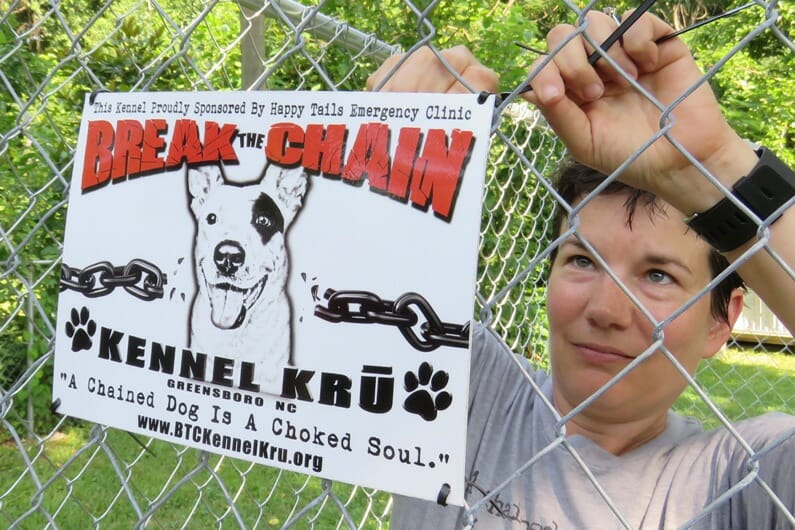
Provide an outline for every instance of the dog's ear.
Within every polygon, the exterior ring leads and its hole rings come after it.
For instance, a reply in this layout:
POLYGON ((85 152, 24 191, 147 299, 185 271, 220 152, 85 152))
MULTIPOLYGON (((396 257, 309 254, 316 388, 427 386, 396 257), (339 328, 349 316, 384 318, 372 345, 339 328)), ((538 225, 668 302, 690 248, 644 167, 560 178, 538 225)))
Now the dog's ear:
POLYGON ((217 165, 205 165, 197 167, 187 167, 187 175, 188 189, 191 196, 191 209, 195 212, 204 204, 206 197, 210 191, 214 186, 224 183, 224 176, 221 167, 217 165))
POLYGON ((293 220, 301 207, 303 198, 306 192, 308 184, 308 176, 302 167, 290 168, 285 168, 275 164, 269 163, 265 170, 261 183, 266 192, 278 201, 284 218, 284 227, 288 226, 293 220))

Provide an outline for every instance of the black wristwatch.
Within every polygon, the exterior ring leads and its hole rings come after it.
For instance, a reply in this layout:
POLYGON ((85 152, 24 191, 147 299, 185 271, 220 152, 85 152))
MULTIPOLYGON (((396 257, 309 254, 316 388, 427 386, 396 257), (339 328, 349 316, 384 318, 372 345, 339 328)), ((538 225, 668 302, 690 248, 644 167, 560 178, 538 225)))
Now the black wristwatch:
MULTIPOLYGON (((762 220, 773 222, 778 219, 768 218, 795 195, 795 172, 767 149, 763 147, 756 151, 760 159, 749 174, 735 183, 731 193, 762 220)), ((729 198, 725 198, 705 212, 695 214, 686 220, 687 224, 713 247, 721 253, 733 250, 750 240, 756 235, 759 225, 746 215, 729 198)))

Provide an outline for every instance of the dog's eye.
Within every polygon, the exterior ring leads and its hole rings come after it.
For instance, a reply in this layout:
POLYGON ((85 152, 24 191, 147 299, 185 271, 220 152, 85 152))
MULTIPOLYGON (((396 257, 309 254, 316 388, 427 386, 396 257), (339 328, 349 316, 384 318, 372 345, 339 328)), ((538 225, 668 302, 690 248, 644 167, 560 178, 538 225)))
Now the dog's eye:
POLYGON ((211 213, 207 215, 206 219, 209 225, 215 224, 217 217, 214 213, 211 213))
POLYGON ((265 227, 269 227, 273 224, 272 223, 271 219, 264 215, 258 215, 255 220, 255 222, 258 226, 265 227))

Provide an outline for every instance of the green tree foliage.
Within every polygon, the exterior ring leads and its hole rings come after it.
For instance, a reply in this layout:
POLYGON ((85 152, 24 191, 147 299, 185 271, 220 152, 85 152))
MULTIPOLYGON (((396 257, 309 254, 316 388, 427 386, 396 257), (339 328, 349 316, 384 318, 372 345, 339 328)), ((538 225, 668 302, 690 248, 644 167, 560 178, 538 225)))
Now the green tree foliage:
MULTIPOLYGON (((736 52, 728 63, 710 81, 722 105, 725 115, 742 136, 770 148, 791 165, 795 165, 795 69, 795 51, 791 50, 769 29, 756 36, 745 48, 736 52)), ((709 69, 725 56, 735 51, 736 44, 764 21, 764 14, 761 9, 756 8, 745 11, 731 20, 717 22, 712 30, 705 28, 693 33, 689 38, 689 42, 696 50, 696 58, 705 70, 709 69)), ((795 3, 781 1, 778 5, 780 16, 778 27, 784 35, 792 36, 795 29, 795 3)))

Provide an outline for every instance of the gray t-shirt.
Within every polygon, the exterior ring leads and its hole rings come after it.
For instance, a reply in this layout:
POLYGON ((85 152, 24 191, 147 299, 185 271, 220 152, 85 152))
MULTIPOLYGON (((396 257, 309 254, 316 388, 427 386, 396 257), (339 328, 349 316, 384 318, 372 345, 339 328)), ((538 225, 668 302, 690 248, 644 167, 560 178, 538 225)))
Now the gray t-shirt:
MULTIPOLYGON (((618 457, 610 453, 583 436, 573 435, 561 442, 554 433, 555 420, 543 397, 534 392, 516 361, 527 371, 549 401, 552 382, 545 372, 534 372, 523 359, 519 359, 487 328, 477 327, 474 333, 466 464, 467 482, 466 499, 470 507, 513 476, 506 487, 474 513, 475 529, 579 530, 625 528, 571 452, 576 452, 628 526, 634 529, 677 529, 703 512, 712 502, 720 505, 702 518, 691 528, 720 530, 737 529, 789 529, 793 527, 764 490, 770 488, 791 512, 795 511, 795 417, 774 413, 734 424, 743 439, 761 458, 752 461, 743 445, 724 428, 705 433, 697 421, 669 413, 666 430, 648 443, 618 457), (544 453, 531 465, 515 476, 534 456, 544 453)), ((390 530, 447 529, 464 527, 463 509, 395 495, 390 530)))

